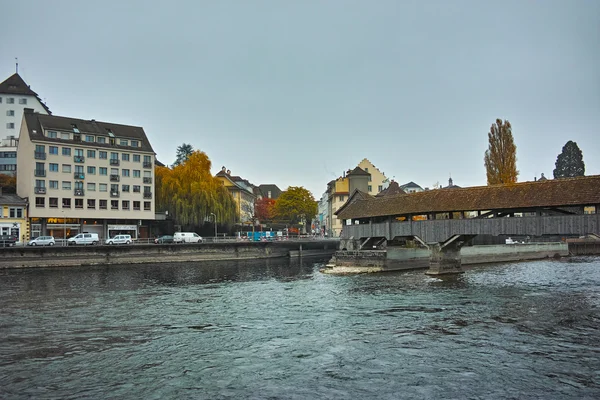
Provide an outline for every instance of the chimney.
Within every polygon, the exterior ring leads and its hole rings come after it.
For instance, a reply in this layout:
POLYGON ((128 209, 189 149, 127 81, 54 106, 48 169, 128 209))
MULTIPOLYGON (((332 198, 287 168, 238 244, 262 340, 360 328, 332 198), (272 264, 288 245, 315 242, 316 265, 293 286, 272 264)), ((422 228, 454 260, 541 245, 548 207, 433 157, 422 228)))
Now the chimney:
POLYGON ((23 110, 25 114, 32 114, 34 113, 34 109, 30 108, 24 108, 24 110, 23 110))

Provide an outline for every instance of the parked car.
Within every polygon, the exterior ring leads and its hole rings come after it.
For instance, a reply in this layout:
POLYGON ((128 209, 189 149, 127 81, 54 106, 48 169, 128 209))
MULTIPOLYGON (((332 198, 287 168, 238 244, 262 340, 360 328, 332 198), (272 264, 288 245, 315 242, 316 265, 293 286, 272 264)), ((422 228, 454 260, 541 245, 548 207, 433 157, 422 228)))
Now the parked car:
POLYGON ((173 236, 169 235, 164 235, 162 236, 157 238, 153 241, 157 244, 169 243, 173 243, 173 236))
POLYGON ((201 243, 203 242, 203 238, 194 232, 175 232, 173 238, 173 242, 176 243, 201 243))
POLYGON ((68 239, 67 240, 67 244, 70 245, 95 245, 99 243, 99 237, 97 233, 80 233, 75 236, 68 239))
POLYGON ((40 236, 30 240, 27 244, 29 246, 54 246, 55 244, 55 240, 53 236, 40 236))
POLYGON ((131 235, 127 234, 123 234, 121 235, 117 235, 111 238, 106 239, 105 244, 111 245, 116 244, 131 244, 132 242, 131 235))
POLYGON ((17 241, 17 239, 15 236, 7 235, 0 235, 0 247, 10 247, 15 245, 17 241))

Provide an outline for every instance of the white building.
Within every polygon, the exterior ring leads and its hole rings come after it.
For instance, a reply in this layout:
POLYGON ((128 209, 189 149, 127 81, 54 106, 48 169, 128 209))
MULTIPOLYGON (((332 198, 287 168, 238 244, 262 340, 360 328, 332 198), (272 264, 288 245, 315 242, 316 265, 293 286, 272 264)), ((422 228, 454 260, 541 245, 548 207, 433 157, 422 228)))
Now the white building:
POLYGON ((12 175, 16 174, 17 161, 16 160, 16 139, 19 135, 24 108, 30 108, 39 113, 44 114, 52 114, 47 106, 42 102, 38 96, 24 81, 17 72, 0 84, 0 138, 4 138, 0 150, 0 173, 3 173, 12 175))
POLYGON ((20 132, 17 156, 17 194, 29 201, 30 236, 52 235, 58 238, 69 237, 81 232, 98 233, 101 238, 111 237, 120 233, 130 234, 135 238, 148 236, 147 222, 155 219, 154 190, 154 168, 155 154, 142 127, 124 125, 36 113, 33 109, 25 109, 20 132))

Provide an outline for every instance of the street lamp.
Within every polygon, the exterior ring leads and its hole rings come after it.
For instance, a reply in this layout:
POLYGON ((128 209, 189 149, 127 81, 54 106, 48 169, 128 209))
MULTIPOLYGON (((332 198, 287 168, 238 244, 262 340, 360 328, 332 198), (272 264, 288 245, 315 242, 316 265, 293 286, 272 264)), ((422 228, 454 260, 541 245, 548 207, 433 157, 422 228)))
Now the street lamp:
POLYGON ((217 239, 217 230, 216 215, 213 213, 209 213, 214 217, 213 219, 215 231, 215 236, 214 240, 216 243, 217 239))
POLYGON ((62 210, 63 216, 63 246, 65 246, 67 245, 66 238, 66 217, 65 212, 66 211, 62 210))

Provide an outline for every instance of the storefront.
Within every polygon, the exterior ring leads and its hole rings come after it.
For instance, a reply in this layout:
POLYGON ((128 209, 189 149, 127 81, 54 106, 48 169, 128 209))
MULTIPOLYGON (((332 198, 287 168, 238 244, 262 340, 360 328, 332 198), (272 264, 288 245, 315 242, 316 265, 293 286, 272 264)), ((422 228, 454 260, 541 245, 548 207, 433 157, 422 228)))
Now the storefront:
MULTIPOLYGON (((56 239, 65 239, 76 235, 81 232, 81 227, 78 218, 47 218, 45 222, 45 229, 42 229, 46 235, 52 236, 56 239)), ((33 230, 33 223, 32 225, 32 232, 33 230)))
POLYGON ((138 238, 138 225, 108 225, 108 238, 113 237, 120 234, 129 234, 134 240, 138 238))

